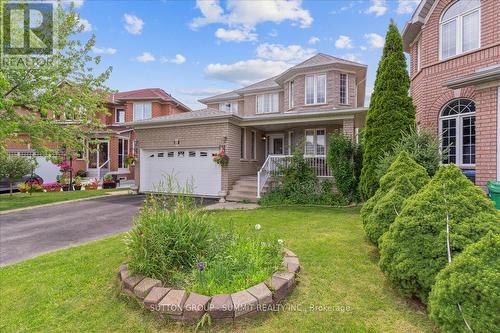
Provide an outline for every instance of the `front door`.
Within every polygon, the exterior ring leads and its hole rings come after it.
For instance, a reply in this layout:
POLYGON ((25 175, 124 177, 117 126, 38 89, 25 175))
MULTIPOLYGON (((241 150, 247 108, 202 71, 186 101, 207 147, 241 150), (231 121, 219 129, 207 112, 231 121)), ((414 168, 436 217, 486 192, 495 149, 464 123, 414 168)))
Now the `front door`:
POLYGON ((281 135, 270 135, 269 138, 269 154, 272 155, 283 155, 284 153, 284 135, 280 134, 281 135))
POLYGON ((100 167, 108 160, 109 156, 109 141, 102 141, 97 144, 93 144, 95 143, 89 145, 89 150, 88 169, 96 169, 100 167))

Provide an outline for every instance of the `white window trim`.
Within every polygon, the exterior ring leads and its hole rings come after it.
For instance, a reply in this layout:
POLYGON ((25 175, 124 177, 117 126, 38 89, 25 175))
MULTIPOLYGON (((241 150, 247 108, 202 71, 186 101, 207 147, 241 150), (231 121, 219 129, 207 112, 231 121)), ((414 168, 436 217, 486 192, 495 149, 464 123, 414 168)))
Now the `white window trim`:
POLYGON ((132 106, 132 110, 133 118, 134 122, 136 120, 144 120, 153 118, 153 113, 152 102, 148 102, 147 101, 143 102, 134 102, 132 106), (149 118, 145 118, 144 115, 144 106, 142 109, 142 118, 140 119, 136 119, 135 114, 135 105, 137 104, 143 104, 141 105, 149 104, 151 107, 151 117, 149 118))
POLYGON ((125 120, 126 116, 126 111, 124 107, 119 107, 121 108, 115 108, 114 123, 118 124, 122 124, 126 122, 125 120), (123 111, 124 113, 124 120, 123 122, 119 122, 117 121, 118 115, 118 111, 123 111))
POLYGON ((279 92, 273 92, 271 93, 267 93, 255 95, 255 113, 258 114, 271 114, 280 113, 279 98, 279 92), (277 108, 275 111, 267 112, 259 112, 258 107, 258 100, 259 96, 264 96, 267 95, 276 95, 277 97, 277 108))
POLYGON ((240 147, 242 146, 243 148, 241 152, 240 153, 240 160, 245 160, 247 156, 246 151, 247 150, 246 143, 247 143, 246 136, 246 128, 242 127, 240 130, 240 139, 241 141, 241 136, 243 132, 243 142, 240 142, 240 147))
POLYGON ((251 137, 253 144, 253 148, 251 153, 253 154, 253 158, 251 155, 251 160, 255 161, 257 158, 257 132, 255 130, 251 130, 251 136, 253 133, 253 140, 251 137))
POLYGON ((294 108, 294 98, 295 84, 294 80, 290 80, 288 84, 288 108, 290 109, 294 108))
POLYGON ((318 73, 314 74, 309 74, 305 75, 304 82, 304 105, 309 106, 319 105, 323 105, 327 104, 327 90, 328 80, 327 73, 318 73), (325 77, 325 88, 324 90, 325 102, 319 103, 317 103, 317 77, 324 75, 325 77), (313 96, 314 102, 312 103, 307 103, 307 78, 309 77, 313 77, 313 96))
MULTIPOLYGON (((476 116, 476 112, 470 112, 462 114, 445 116, 439 116, 439 127, 440 145, 440 149, 442 149, 442 121, 449 119, 456 119, 456 159, 455 163, 458 167, 463 168, 475 168, 476 164, 463 164, 463 157, 462 137, 463 127, 463 118, 465 117, 476 116)), ((442 108, 440 112, 442 112, 442 108)), ((476 137, 477 139, 477 132, 476 137)))
POLYGON ((269 155, 277 155, 276 154, 274 151, 273 140, 276 138, 280 138, 282 139, 283 149, 283 154, 280 155, 284 155, 285 153, 284 147, 285 141, 285 135, 281 133, 274 133, 276 134, 271 134, 268 136, 269 140, 269 155), (272 154, 271 153, 272 150, 272 154))
POLYGON ((449 8, 457 2, 462 0, 457 0, 450 3, 442 13, 440 17, 439 24, 439 61, 451 59, 457 56, 476 51, 481 48, 481 5, 478 7, 470 10, 459 15, 449 19, 446 21, 442 21, 442 18, 449 8), (463 50, 463 43, 462 39, 463 35, 463 17, 476 11, 478 11, 479 19, 479 36, 478 47, 474 49, 469 50, 465 52, 463 50), (442 26, 456 19, 456 54, 444 58, 442 54, 442 42, 443 38, 442 33, 442 26))
MULTIPOLYGON (((118 140, 127 140, 127 144, 126 148, 125 145, 122 145, 122 162, 124 167, 120 167, 118 164, 118 168, 120 171, 125 170, 129 170, 129 167, 125 167, 125 159, 128 155, 130 151, 130 142, 131 140, 129 138, 119 137, 118 140)), ((119 151, 118 152, 119 154, 119 151)))
POLYGON ((327 133, 326 128, 309 128, 304 130, 304 143, 306 140, 306 135, 307 131, 313 131, 313 144, 314 154, 306 154, 306 148, 304 144, 304 156, 307 157, 324 157, 326 156, 327 148, 327 133), (324 133, 325 139, 325 154, 319 155, 315 152, 317 152, 317 131, 321 131, 319 130, 323 130, 325 134, 324 133))
POLYGON ((339 76, 339 104, 344 105, 349 105, 349 74, 345 73, 340 73, 339 76), (340 81, 341 75, 345 75, 346 77, 346 94, 345 103, 340 103, 340 97, 341 99, 340 92, 340 81))
POLYGON ((238 101, 228 101, 224 102, 220 102, 219 105, 219 111, 223 111, 233 113, 238 113, 238 101), (225 110, 225 105, 229 103, 230 107, 228 111, 225 110))
POLYGON ((417 55, 416 64, 416 71, 417 73, 420 72, 421 68, 421 39, 419 38, 416 42, 415 46, 417 55))
POLYGON ((289 131, 288 134, 288 154, 291 155, 293 154, 293 147, 292 136, 294 133, 294 131, 289 131))

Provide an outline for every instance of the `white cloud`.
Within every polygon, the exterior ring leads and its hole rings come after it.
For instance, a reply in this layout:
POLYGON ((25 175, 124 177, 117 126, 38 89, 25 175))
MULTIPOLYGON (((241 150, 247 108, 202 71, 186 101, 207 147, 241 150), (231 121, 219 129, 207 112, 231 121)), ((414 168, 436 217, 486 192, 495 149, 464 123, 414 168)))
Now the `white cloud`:
POLYGON ((71 3, 73 3, 75 8, 79 8, 83 6, 84 2, 84 0, 71 0, 71 3))
POLYGON ((236 42, 249 41, 255 41, 257 38, 257 34, 253 33, 249 30, 245 30, 235 29, 227 30, 223 28, 219 28, 215 33, 215 36, 220 39, 224 41, 232 41, 236 42))
POLYGON ((380 35, 376 33, 369 33, 364 35, 364 38, 367 39, 367 40, 371 47, 376 48, 381 48, 383 47, 385 42, 384 38, 380 35))
POLYGON ((143 52, 141 55, 136 57, 135 59, 140 62, 145 63, 150 62, 154 62, 156 59, 153 54, 152 54, 149 52, 143 52))
POLYGON ((138 17, 134 15, 128 14, 124 14, 124 19, 125 23, 124 28, 131 34, 137 35, 141 34, 144 25, 144 21, 138 17))
POLYGON ((376 16, 380 16, 384 15, 387 11, 388 9, 387 5, 386 0, 371 0, 372 5, 364 12, 367 14, 375 14, 376 16))
POLYGON ((413 12, 420 2, 420 0, 398 0, 399 4, 398 3, 398 7, 396 10, 397 14, 410 14, 413 12))
POLYGON ((288 62, 295 63, 302 61, 313 56, 316 52, 316 50, 311 48, 303 48, 299 45, 292 45, 286 46, 279 44, 271 44, 265 43, 258 46, 256 50, 256 55, 260 58, 271 60, 288 62))
POLYGON ((354 53, 348 53, 344 55, 343 54, 342 58, 347 60, 361 63, 363 61, 360 58, 360 54, 354 53))
POLYGON ((342 35, 340 35, 338 39, 335 42, 335 47, 339 49, 349 49, 353 48, 352 41, 350 37, 342 35))
POLYGON ((366 51, 367 49, 367 47, 365 46, 360 46, 360 48, 362 51, 366 51))
POLYGON ((222 64, 218 63, 214 64, 209 64, 205 69, 205 76, 210 79, 214 79, 219 80, 246 85, 277 75, 292 66, 282 61, 276 61, 257 59, 252 59, 250 60, 240 61, 230 64, 222 64))
POLYGON ((228 0, 226 6, 226 12, 221 6, 219 0, 197 0, 197 8, 200 9, 202 16, 193 19, 190 25, 192 29, 197 29, 203 26, 214 23, 221 23, 232 27, 236 26, 243 27, 250 29, 254 28, 257 24, 265 22, 271 22, 278 23, 289 20, 295 23, 298 22, 302 28, 309 27, 312 23, 313 19, 308 10, 303 9, 301 0, 280 0, 258 1, 250 1, 228 0))
POLYGON ((313 36, 309 38, 308 43, 309 44, 313 45, 319 42, 320 40, 321 39, 315 36, 313 36))
POLYGON ((178 92, 185 95, 202 97, 203 96, 209 96, 216 95, 224 93, 229 91, 227 89, 219 88, 207 87, 209 88, 203 88, 183 89, 178 89, 178 92))
POLYGON ((113 55, 118 51, 114 48, 106 47, 93 47, 93 52, 97 54, 104 54, 113 55))
POLYGON ((83 28, 83 32, 88 32, 92 31, 92 26, 90 22, 87 19, 79 18, 79 23, 83 28))
POLYGON ((267 34, 271 37, 277 37, 278 35, 278 33, 276 29, 273 29, 267 34))
POLYGON ((161 63, 170 63, 181 64, 185 62, 186 62, 186 57, 180 54, 175 54, 177 55, 173 58, 162 57, 160 60, 161 63))

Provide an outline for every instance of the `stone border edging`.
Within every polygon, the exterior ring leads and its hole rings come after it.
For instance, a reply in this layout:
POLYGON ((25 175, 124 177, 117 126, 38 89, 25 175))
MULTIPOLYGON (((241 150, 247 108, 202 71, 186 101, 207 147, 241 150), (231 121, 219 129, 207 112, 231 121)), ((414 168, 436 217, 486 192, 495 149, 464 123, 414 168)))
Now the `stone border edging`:
POLYGON ((205 313, 209 314, 212 320, 226 322, 230 322, 261 312, 272 310, 274 305, 278 304, 292 292, 297 283, 296 276, 300 270, 299 258, 291 251, 285 248, 283 264, 287 271, 276 272, 266 281, 241 291, 230 294, 220 294, 210 297, 173 288, 163 287, 161 281, 139 275, 131 275, 126 264, 120 266, 118 275, 123 293, 134 298, 150 311, 157 311, 164 317, 188 323, 194 323, 201 319, 205 313))
POLYGON ((112 195, 127 195, 130 193, 127 191, 115 191, 111 192, 106 192, 102 195, 76 199, 71 200, 59 201, 51 203, 44 204, 24 207, 1 211, 0 210, 0 215, 28 210, 38 208, 54 206, 62 204, 69 203, 84 201, 105 197, 108 197, 112 195), (115 194, 108 194, 110 193, 117 193, 115 194))

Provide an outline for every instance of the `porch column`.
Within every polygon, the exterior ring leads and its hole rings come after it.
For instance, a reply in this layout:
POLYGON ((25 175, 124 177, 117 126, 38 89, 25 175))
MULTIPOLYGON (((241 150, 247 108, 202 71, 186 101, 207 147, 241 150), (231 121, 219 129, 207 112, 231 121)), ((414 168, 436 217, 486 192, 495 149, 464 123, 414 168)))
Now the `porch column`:
POLYGON ((353 142, 355 141, 354 132, 354 119, 347 119, 343 120, 343 133, 349 137, 353 142))

